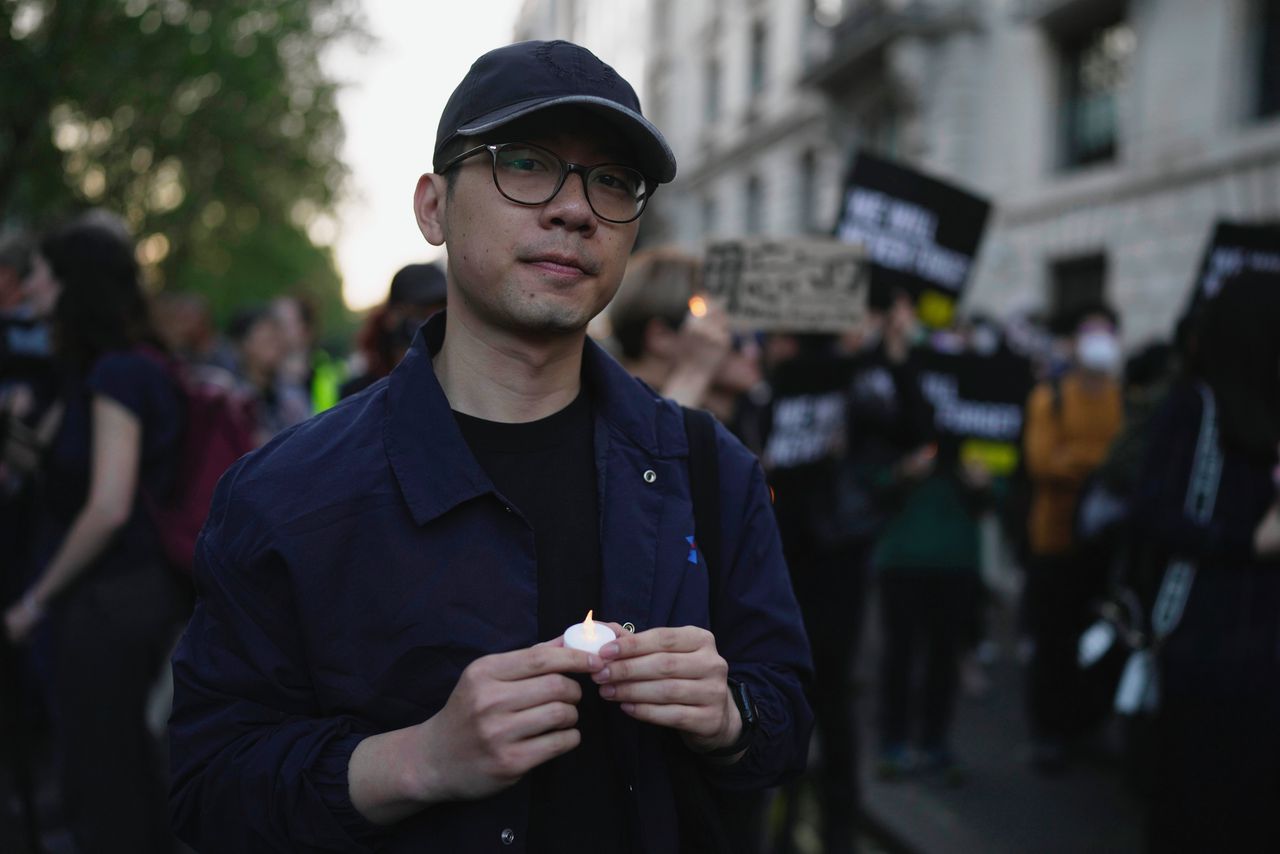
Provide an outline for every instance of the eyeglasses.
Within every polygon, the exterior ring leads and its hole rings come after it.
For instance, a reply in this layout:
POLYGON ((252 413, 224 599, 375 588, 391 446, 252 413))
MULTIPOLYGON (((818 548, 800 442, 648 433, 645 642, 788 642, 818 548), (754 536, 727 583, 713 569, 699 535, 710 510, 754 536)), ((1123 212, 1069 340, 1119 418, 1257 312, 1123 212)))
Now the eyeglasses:
POLYGON ((529 143, 481 144, 452 158, 441 170, 441 175, 465 160, 487 151, 492 156, 492 173, 495 186, 505 198, 520 205, 537 206, 551 201, 562 188, 569 174, 577 172, 582 178, 588 204, 598 218, 613 223, 627 223, 639 218, 653 190, 641 172, 625 165, 608 163, 588 167, 567 162, 551 151, 529 143))

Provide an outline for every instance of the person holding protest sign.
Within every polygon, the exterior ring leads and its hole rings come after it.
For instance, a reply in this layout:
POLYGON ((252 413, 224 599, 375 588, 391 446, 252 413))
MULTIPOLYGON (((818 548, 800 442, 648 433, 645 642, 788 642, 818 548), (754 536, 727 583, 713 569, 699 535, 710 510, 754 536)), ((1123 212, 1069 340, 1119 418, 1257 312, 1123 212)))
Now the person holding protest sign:
POLYGON ((665 396, 691 408, 703 406, 711 390, 715 376, 731 350, 732 339, 727 316, 717 302, 701 295, 702 261, 675 249, 655 249, 638 252, 630 261, 617 297, 607 310, 614 337, 621 349, 624 368, 665 396))
MULTIPOLYGON (((847 353, 844 339, 832 334, 769 334, 766 344, 773 398, 764 458, 775 493, 775 509, 799 601, 809 630, 818 675, 812 696, 822 741, 822 763, 816 774, 821 807, 821 836, 827 852, 850 851, 860 800, 858 781, 859 746, 854 721, 856 696, 850 673, 861 643, 871 549, 894 505, 902 481, 894 472, 899 465, 914 472, 929 467, 930 415, 909 359, 916 320, 910 299, 904 294, 891 308, 865 320, 861 352, 847 353)), ((795 794, 788 802, 787 829, 794 822, 795 794)))
POLYGON ((761 404, 754 393, 762 386, 761 352, 755 337, 731 331, 730 320, 720 300, 702 291, 703 267, 700 259, 671 248, 638 251, 631 259, 622 285, 607 314, 624 368, 666 397, 688 407, 707 409, 757 454, 762 448, 761 404))
POLYGON ((914 351, 913 374, 929 404, 929 444, 903 457, 888 473, 897 484, 896 508, 877 543, 873 559, 879 588, 883 631, 880 710, 881 752, 877 770, 882 779, 898 779, 911 772, 938 775, 953 786, 963 779, 962 768, 951 747, 950 731, 959 684, 961 658, 972 638, 974 615, 979 602, 981 553, 980 519, 995 492, 992 470, 983 458, 963 454, 965 438, 972 429, 958 392, 959 377, 944 373, 949 362, 964 358, 963 341, 956 332, 936 330, 931 341, 914 351), (917 669, 923 669, 922 691, 918 697, 912 682, 917 669), (937 391, 944 384, 948 394, 937 391))
POLYGON ((1024 438, 1025 461, 1032 488, 1028 528, 1029 564, 1025 597, 1028 625, 1035 646, 1028 675, 1028 703, 1033 741, 1033 767, 1049 774, 1063 769, 1068 740, 1093 724, 1082 710, 1080 669, 1077 663, 1077 640, 1091 619, 1090 602, 1103 591, 1107 564, 1082 554, 1073 536, 1076 505, 1083 482, 1103 461, 1123 424, 1123 394, 1118 378, 1122 358, 1116 313, 1103 305, 1082 309, 1072 326, 1074 330, 1072 367, 1061 377, 1038 384, 1028 399, 1024 438))
POLYGON ((1168 566, 1152 617, 1158 662, 1158 704, 1148 851, 1280 851, 1280 726, 1280 428, 1280 290, 1275 279, 1248 273, 1230 280, 1204 306, 1191 380, 1177 383, 1151 426, 1135 512, 1139 532, 1156 551, 1157 565, 1168 566))
POLYGON ((675 156, 625 80, 588 50, 566 41, 529 41, 480 56, 450 97, 440 121, 431 173, 420 176, 413 200, 418 227, 430 244, 448 246, 447 310, 431 317, 390 376, 285 433, 232 467, 219 486, 196 558, 198 607, 174 658, 172 809, 181 836, 205 851, 543 852, 721 850, 717 813, 699 808, 719 791, 773 786, 803 769, 812 722, 803 687, 810 677, 809 653, 759 464, 724 428, 704 421, 719 483, 710 484, 724 565, 710 566, 698 546, 707 517, 694 519, 691 438, 681 409, 629 375, 586 335, 587 324, 614 297, 652 192, 675 177, 675 156), (561 635, 591 613, 610 621, 617 638, 592 653, 566 644, 561 635))

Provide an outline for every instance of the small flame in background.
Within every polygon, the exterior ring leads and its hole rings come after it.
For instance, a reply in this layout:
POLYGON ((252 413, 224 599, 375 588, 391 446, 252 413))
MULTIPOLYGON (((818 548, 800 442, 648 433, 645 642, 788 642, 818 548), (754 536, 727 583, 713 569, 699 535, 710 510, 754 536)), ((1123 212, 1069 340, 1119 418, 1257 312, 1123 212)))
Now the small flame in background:
POLYGON ((707 313, 708 309, 707 301, 702 296, 694 296, 689 299, 688 305, 690 313, 696 318, 704 317, 707 313))
POLYGON ((584 637, 589 640, 594 640, 596 636, 595 625, 593 619, 593 610, 589 610, 583 623, 584 629, 584 637))

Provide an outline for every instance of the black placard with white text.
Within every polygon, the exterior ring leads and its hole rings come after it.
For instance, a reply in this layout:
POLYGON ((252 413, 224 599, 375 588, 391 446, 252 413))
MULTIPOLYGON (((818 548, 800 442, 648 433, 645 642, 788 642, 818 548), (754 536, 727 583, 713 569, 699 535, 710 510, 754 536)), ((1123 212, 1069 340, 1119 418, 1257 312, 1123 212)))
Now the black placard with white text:
POLYGON ((933 326, 949 325, 954 305, 963 293, 990 211, 990 202, 966 190, 889 161, 859 152, 846 184, 836 235, 839 240, 863 246, 871 266, 872 299, 882 304, 897 290, 904 290, 917 301, 923 321, 933 326))
POLYGON ((1203 257, 1187 309, 1188 314, 1193 313, 1200 304, 1215 297, 1231 279, 1247 272, 1272 277, 1280 288, 1280 222, 1262 223, 1245 223, 1221 221, 1216 223, 1203 257))

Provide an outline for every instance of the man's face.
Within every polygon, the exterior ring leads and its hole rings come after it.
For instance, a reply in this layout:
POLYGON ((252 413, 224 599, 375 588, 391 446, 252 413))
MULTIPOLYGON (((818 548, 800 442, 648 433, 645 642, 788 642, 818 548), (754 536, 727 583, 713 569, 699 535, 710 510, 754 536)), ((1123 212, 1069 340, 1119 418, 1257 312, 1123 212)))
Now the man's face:
MULTIPOLYGON (((448 250, 451 314, 520 336, 554 336, 580 331, 607 305, 617 291, 638 230, 638 221, 619 225, 598 218, 588 204, 581 176, 570 174, 554 199, 540 206, 519 205, 504 198, 493 184, 491 158, 485 153, 461 162, 453 189, 441 202, 438 223, 448 250)), ((589 165, 630 161, 625 146, 602 121, 580 111, 558 112, 553 123, 541 114, 536 125, 510 128, 500 142, 529 142, 547 148, 568 162, 589 165)))

